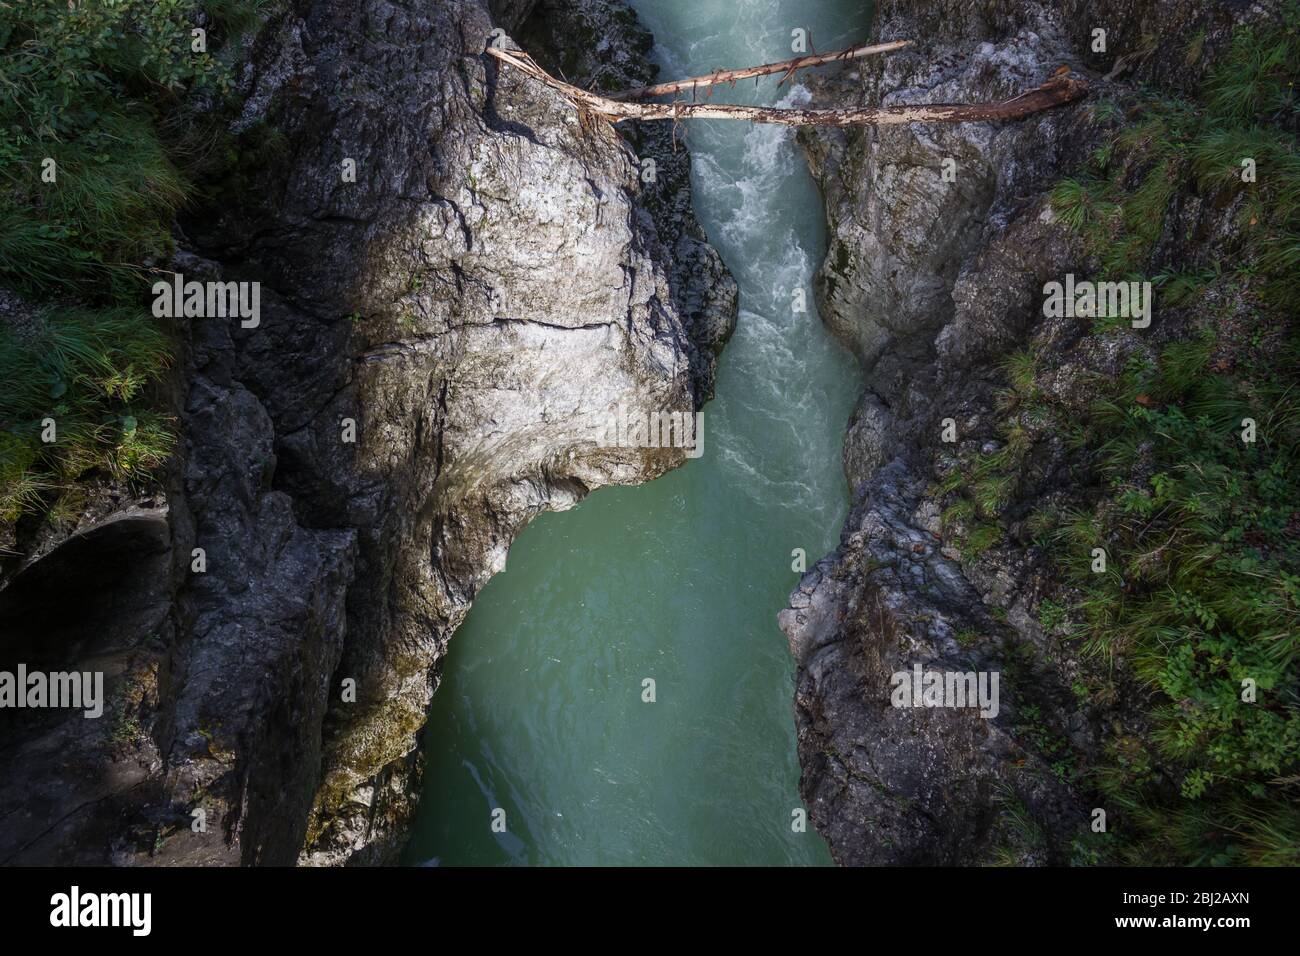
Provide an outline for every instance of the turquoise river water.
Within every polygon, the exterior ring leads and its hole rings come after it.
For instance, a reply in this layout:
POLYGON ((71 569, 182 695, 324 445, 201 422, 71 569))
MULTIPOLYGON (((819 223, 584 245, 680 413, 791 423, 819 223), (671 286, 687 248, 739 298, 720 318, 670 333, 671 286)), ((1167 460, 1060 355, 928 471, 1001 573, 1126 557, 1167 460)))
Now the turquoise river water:
MULTIPOLYGON (((694 122, 680 126, 693 153, 694 209, 740 286, 738 329, 720 358, 716 397, 704 410, 704 456, 646 486, 600 489, 571 511, 540 516, 514 542, 506 568, 484 588, 452 643, 425 734, 426 783, 407 858, 411 863, 622 865, 818 865, 831 860, 814 828, 795 833, 791 812, 800 806, 793 720, 793 663, 776 619, 799 575, 791 569, 793 548, 803 548, 811 562, 834 546, 848 504, 840 447, 860 382, 854 362, 825 332, 812 301, 811 278, 824 253, 825 223, 820 197, 788 129, 730 121, 694 122), (807 312, 792 310, 797 288, 806 290, 807 312), (655 702, 642 701, 645 678, 655 680, 655 702), (497 808, 504 810, 505 831, 491 825, 497 808)), ((862 0, 634 0, 633 5, 655 35, 662 79, 789 58, 792 28, 806 28, 817 50, 833 50, 865 39, 870 5, 862 0)), ((773 103, 802 93, 771 78, 714 93, 721 101, 773 103)))

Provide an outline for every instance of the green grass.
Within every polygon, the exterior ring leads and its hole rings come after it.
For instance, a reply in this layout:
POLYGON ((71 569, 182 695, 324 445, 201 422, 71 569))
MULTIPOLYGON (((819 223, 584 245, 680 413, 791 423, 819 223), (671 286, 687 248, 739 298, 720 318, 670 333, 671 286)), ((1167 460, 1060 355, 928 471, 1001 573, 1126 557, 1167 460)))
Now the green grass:
POLYGON ((1243 28, 1235 31, 1231 54, 1225 67, 1216 71, 1209 77, 1203 98, 1210 114, 1243 125, 1261 122, 1292 128, 1300 112, 1293 83, 1299 71, 1300 45, 1297 41, 1297 33, 1300 29, 1300 16, 1294 6, 1288 6, 1282 27, 1273 29, 1243 28))
POLYGON ((997 784, 994 796, 994 802, 999 811, 998 818, 1003 841, 994 847, 986 865, 1001 867, 1013 867, 1022 866, 1038 857, 1045 857, 1050 851, 1050 844, 1046 834, 1033 815, 1016 794, 1014 789, 1005 784, 997 784))
POLYGON ((143 118, 119 115, 104 117, 95 127, 65 141, 45 141, 33 149, 56 161, 56 183, 42 183, 39 173, 42 160, 34 155, 0 169, 1 212, 9 226, 0 237, 0 271, 17 291, 33 297, 51 293, 85 294, 125 301, 137 295, 145 275, 141 262, 166 255, 171 251, 170 220, 185 200, 187 185, 155 136, 151 124, 143 118))
MULTIPOLYGON (((1106 144, 1094 152, 1090 164, 1074 176, 1061 180, 1052 192, 1052 205, 1060 220, 1083 237, 1086 250, 1100 263, 1099 275, 1110 280, 1150 278, 1147 268, 1158 241, 1165 233, 1176 195, 1194 194, 1215 205, 1239 204, 1234 225, 1238 234, 1231 257, 1251 262, 1250 270, 1269 277, 1258 292, 1271 306, 1300 309, 1300 284, 1291 280, 1300 265, 1300 158, 1293 133, 1300 115, 1294 84, 1300 73, 1300 16, 1292 5, 1284 22, 1271 31, 1239 30, 1229 59, 1209 75, 1204 99, 1197 104, 1150 93, 1124 111, 1109 103, 1094 106, 1094 116, 1117 127, 1106 144), (1255 162, 1256 182, 1243 180, 1243 159, 1255 162)), ((1197 289, 1222 263, 1209 263, 1196 273, 1158 275, 1165 304, 1197 289)))
POLYGON ((173 252, 172 219, 196 193, 195 175, 206 178, 232 164, 232 144, 205 110, 190 108, 186 97, 202 89, 219 111, 230 86, 229 71, 216 54, 237 32, 255 24, 268 5, 262 0, 138 0, 68 4, 66 0, 0 0, 0 246, 0 283, 22 296, 38 313, 19 328, 0 327, 0 525, 11 525, 25 515, 65 517, 75 513, 76 481, 93 472, 121 481, 142 481, 165 460, 174 436, 150 389, 170 364, 169 342, 146 306, 152 271, 173 252), (194 51, 191 34, 200 10, 206 11, 207 50, 194 51), (51 417, 57 425, 57 442, 41 441, 41 422, 51 417))
POLYGON ((1185 798, 1198 799, 1213 790, 1267 801, 1278 796, 1269 781, 1294 773, 1300 756, 1300 711, 1297 707, 1297 653, 1300 649, 1300 460, 1300 394, 1287 380, 1300 365, 1300 350, 1292 343, 1249 379, 1213 374, 1207 363, 1189 368, 1189 355, 1208 354, 1183 343, 1166 347, 1155 369, 1131 372, 1128 388, 1168 397, 1156 408, 1133 403, 1118 422, 1111 402, 1094 420, 1100 450, 1096 466, 1107 492, 1083 535, 1078 524, 1063 526, 1059 538, 1063 548, 1077 550, 1100 537, 1108 542, 1113 574, 1098 576, 1078 563, 1069 571, 1086 596, 1077 604, 1092 646, 1122 654, 1137 679, 1158 693, 1152 742, 1185 798), (1255 444, 1241 442, 1238 425, 1247 412, 1268 423, 1255 444), (1254 704, 1241 702, 1241 681, 1255 680, 1260 698, 1254 704), (1145 478, 1137 478, 1140 448, 1145 478))
MULTIPOLYGON (((1109 811, 1111 829, 1073 858, 1085 862, 1294 865, 1300 862, 1300 385, 1300 336, 1295 323, 1300 297, 1300 171, 1295 84, 1300 77, 1300 5, 1292 3, 1280 27, 1239 32, 1228 58, 1209 77, 1199 102, 1184 102, 1150 90, 1123 104, 1097 103, 1093 115, 1110 130, 1084 167, 1058 183, 1049 197, 1060 222, 1080 236, 1098 279, 1150 280, 1158 289, 1159 327, 1144 334, 1152 352, 1135 351, 1120 375, 1098 375, 1086 389, 1096 400, 1070 407, 1037 386, 1054 357, 1025 350, 1008 356, 1000 370, 1008 385, 996 395, 1000 448, 964 458, 933 491, 945 499, 944 528, 952 528, 964 560, 975 560, 1013 527, 1008 511, 1023 494, 1024 464, 1039 441, 1062 441, 1078 484, 1070 502, 1053 501, 1027 517, 1023 533, 1056 568, 1060 588, 1040 601, 1035 611, 1044 629, 1063 643, 1083 669, 1070 687, 1081 708, 1137 704, 1146 714, 1140 731, 1112 718, 1101 762, 1076 762, 1028 718, 1021 729, 1026 740, 1109 811), (1188 206, 1222 211, 1228 227, 1196 261, 1203 237, 1173 234, 1188 206), (1167 265, 1171 238, 1191 246, 1194 261, 1167 265), (1106 572, 1094 573, 1091 552, 1100 546, 1107 554, 1106 572), (1244 418, 1258 423, 1255 443, 1241 440, 1244 418), (1254 159, 1256 181, 1243 180, 1242 158, 1254 159), (1257 688, 1253 704, 1241 699, 1247 679, 1257 688)), ((1122 323, 1095 323, 1087 334, 1098 340, 1132 335, 1122 323)))
POLYGON ((100 308, 59 308, 42 311, 36 326, 22 337, 0 325, 0 377, 8 386, 0 395, 0 505, 0 521, 16 522, 23 510, 38 506, 44 493, 54 498, 89 471, 99 469, 124 482, 145 477, 164 460, 173 439, 167 419, 140 401, 169 364, 168 340, 149 315, 132 307, 100 308), (55 442, 42 441, 46 420, 55 422, 55 442))
MULTIPOLYGON (((1300 75, 1300 6, 1292 5, 1280 29, 1239 31, 1229 57, 1209 78, 1201 102, 1185 103, 1150 93, 1124 111, 1099 111, 1116 128, 1086 169, 1057 185, 1051 200, 1062 222, 1081 235, 1103 278, 1153 278, 1164 317, 1185 310, 1195 331, 1161 347, 1153 361, 1133 359, 1120 377, 1096 380, 1097 399, 1076 425, 1092 484, 1077 508, 1035 516, 1034 534, 1046 541, 1075 598, 1069 609, 1045 600, 1037 612, 1044 624, 1060 625, 1068 614, 1076 641, 1106 669, 1118 661, 1150 697, 1148 733, 1112 732, 1105 759, 1087 777, 1114 820, 1111 859, 1143 863, 1295 865, 1300 859, 1300 491, 1300 344, 1295 327, 1300 259, 1300 152, 1297 148, 1295 82, 1300 75), (1152 263, 1174 223, 1174 208, 1188 197, 1233 213, 1234 233, 1211 262, 1153 275, 1152 263), (1107 574, 1092 574, 1089 550, 1100 545, 1108 552, 1107 574), (1241 441, 1243 417, 1259 423, 1256 443, 1241 441), (1255 159, 1257 182, 1242 181, 1243 157, 1255 159), (1254 704, 1241 700, 1247 678, 1258 688, 1254 704)), ((1032 365, 1020 355, 1007 364, 1012 393, 1031 392, 1032 365)), ((976 504, 995 506, 998 496, 975 485, 976 504)), ((1078 410, 1061 410, 1050 427, 1063 430, 1078 410)))

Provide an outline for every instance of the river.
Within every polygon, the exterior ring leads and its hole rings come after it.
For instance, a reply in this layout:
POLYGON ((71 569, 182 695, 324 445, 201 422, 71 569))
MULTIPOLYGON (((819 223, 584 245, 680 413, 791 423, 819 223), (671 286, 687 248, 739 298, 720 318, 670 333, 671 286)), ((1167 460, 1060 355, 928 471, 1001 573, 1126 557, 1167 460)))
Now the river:
MULTIPOLYGON (((424 737, 425 787, 406 860, 447 865, 823 865, 831 861, 816 830, 791 826, 800 803, 792 710, 794 666, 775 618, 797 580, 791 551, 801 547, 810 563, 834 546, 848 503, 840 449, 861 378, 851 357, 829 337, 816 313, 810 281, 826 247, 822 200, 788 129, 726 121, 692 122, 681 127, 692 151, 695 212, 740 286, 738 329, 720 358, 716 398, 704 408, 704 456, 646 486, 600 489, 571 511, 540 516, 514 541, 506 569, 483 589, 451 645, 424 737), (796 289, 805 289, 806 312, 794 310, 796 289), (654 702, 644 701, 646 679, 654 680, 654 702)), ((807 28, 818 51, 833 50, 867 38, 869 3, 858 0, 637 0, 632 4, 655 34, 663 80, 790 57, 792 28, 807 28)), ((801 93, 770 78, 714 94, 720 101, 773 103, 801 93)))

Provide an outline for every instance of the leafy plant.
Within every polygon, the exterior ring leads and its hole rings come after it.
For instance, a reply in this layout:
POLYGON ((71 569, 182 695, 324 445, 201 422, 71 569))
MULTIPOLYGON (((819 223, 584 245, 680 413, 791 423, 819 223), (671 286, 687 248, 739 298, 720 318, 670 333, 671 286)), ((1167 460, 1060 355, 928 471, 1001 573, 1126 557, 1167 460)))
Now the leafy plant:
MULTIPOLYGON (((1210 77, 1200 103, 1149 96, 1133 108, 1089 170, 1058 185, 1051 198, 1063 222, 1080 233, 1106 278, 1142 275, 1168 228, 1176 195, 1197 194, 1222 208, 1235 201, 1241 210, 1232 256, 1205 267, 1155 275, 1163 306, 1212 313, 1216 298, 1239 310, 1163 347, 1154 361, 1135 356, 1118 378, 1097 380, 1098 397, 1081 423, 1096 485, 1090 505, 1053 517, 1054 556, 1079 596, 1070 610, 1088 649, 1124 664, 1152 692, 1149 733, 1114 737, 1091 779, 1120 813, 1128 859, 1177 863, 1294 863, 1300 855, 1293 786, 1300 768, 1300 602, 1294 583, 1300 579, 1300 394, 1295 385, 1300 349, 1290 316, 1297 302, 1295 270, 1300 263, 1300 156, 1294 134, 1296 78, 1300 73, 1300 5, 1292 4, 1281 27, 1238 31, 1229 57, 1210 77), (1087 556, 1100 544, 1109 556, 1107 574, 1095 574, 1087 556), (1239 337, 1242 310, 1260 333, 1244 344, 1239 337), (1243 440, 1246 419, 1257 422, 1256 440, 1243 440), (1258 179, 1243 176, 1243 156, 1252 159, 1258 179)), ((1058 624, 1065 609, 1045 600, 1038 609, 1043 626, 1058 624)), ((1025 369, 1022 359, 1006 368, 1017 392, 1033 387, 1014 378, 1025 369)))
POLYGON ((149 267, 172 252, 172 220, 195 189, 182 170, 198 163, 193 142, 175 134, 178 128, 207 129, 184 99, 197 91, 219 100, 230 88, 229 68, 211 51, 265 13, 264 0, 121 0, 87 3, 58 0, 0 0, 0 241, 0 282, 33 305, 22 322, 0 324, 0 523, 10 524, 27 512, 72 513, 58 501, 84 473, 102 471, 121 480, 140 480, 162 463, 173 440, 169 422, 151 406, 149 385, 157 381, 170 361, 166 336, 138 305, 151 279, 149 267), (41 441, 42 421, 54 419, 57 441, 41 441), (39 305, 57 298, 57 308, 39 305))

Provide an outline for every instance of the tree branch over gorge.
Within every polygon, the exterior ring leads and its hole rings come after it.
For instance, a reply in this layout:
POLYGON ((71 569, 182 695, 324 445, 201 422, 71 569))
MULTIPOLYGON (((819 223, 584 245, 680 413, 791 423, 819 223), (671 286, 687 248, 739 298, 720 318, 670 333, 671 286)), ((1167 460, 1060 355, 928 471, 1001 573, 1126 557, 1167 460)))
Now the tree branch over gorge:
POLYGON ((633 120, 728 119, 796 126, 902 125, 912 123, 953 123, 1015 120, 1081 99, 1088 91, 1088 83, 1063 67, 1039 87, 995 103, 920 104, 832 109, 807 109, 690 102, 645 103, 629 101, 634 98, 733 81, 740 78, 784 72, 787 76, 800 67, 841 61, 900 48, 910 41, 871 47, 857 47, 837 53, 811 56, 739 70, 719 71, 709 75, 630 91, 610 97, 592 93, 551 76, 525 52, 488 46, 487 54, 558 92, 585 116, 598 117, 612 123, 633 120))
POLYGON ((900 40, 877 45, 862 45, 831 54, 810 54, 780 62, 741 69, 715 71, 709 75, 643 87, 615 94, 611 98, 619 101, 640 100, 682 91, 689 89, 694 93, 697 88, 729 83, 733 86, 738 80, 778 73, 782 73, 781 84, 799 69, 837 62, 844 62, 879 54, 893 52, 911 45, 911 40, 900 40))

